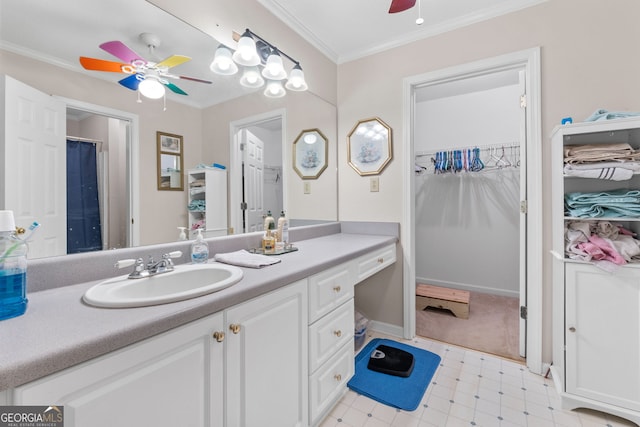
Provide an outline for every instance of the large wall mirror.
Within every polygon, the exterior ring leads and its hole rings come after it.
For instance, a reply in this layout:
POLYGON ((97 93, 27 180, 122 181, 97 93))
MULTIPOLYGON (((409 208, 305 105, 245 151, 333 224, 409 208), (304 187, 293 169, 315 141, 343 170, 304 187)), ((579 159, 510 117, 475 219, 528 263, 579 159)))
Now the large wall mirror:
MULTIPOLYGON (((274 109, 286 109, 286 120, 282 125, 282 139, 289 139, 302 129, 309 128, 303 106, 313 105, 317 97, 310 93, 297 94, 279 103, 265 103, 257 110, 256 94, 240 86, 235 79, 210 73, 209 66, 218 42, 209 35, 143 0, 99 0, 43 2, 39 0, 3 0, 0 22, 0 73, 10 76, 44 93, 69 102, 67 110, 67 135, 89 140, 99 140, 97 157, 104 158, 110 172, 101 185, 109 190, 101 196, 104 231, 102 249, 115 249, 128 246, 163 243, 178 240, 178 226, 187 226, 187 190, 180 190, 174 176, 173 191, 158 191, 158 155, 156 134, 158 130, 183 137, 188 146, 179 156, 165 159, 175 166, 182 160, 180 180, 184 181, 184 171, 203 163, 229 164, 229 122, 274 109), (99 47, 101 43, 118 39, 141 55, 159 61, 173 54, 190 56, 192 60, 173 69, 178 74, 212 82, 212 84, 180 79, 173 82, 188 95, 167 91, 166 99, 139 99, 137 94, 117 82, 124 77, 121 73, 84 70, 80 65, 79 56, 111 60, 115 59, 99 47), (150 49, 140 38, 142 32, 156 33, 160 40, 159 46, 150 49), (97 133, 102 136, 83 136, 97 133)), ((282 150, 282 198, 285 202, 284 208, 302 220, 314 213, 311 198, 302 198, 301 181, 292 170, 290 152, 282 150)), ((336 198, 337 173, 335 157, 331 157, 322 178, 332 173, 331 197, 336 198)), ((333 130, 326 120, 322 126, 331 140, 336 137, 335 106, 330 105, 333 130)), ((337 206, 321 218, 328 221, 337 220, 337 206)), ((0 209, 18 208, 0 201, 0 209)), ((174 153, 162 153, 160 164, 162 169, 163 157, 174 153)))

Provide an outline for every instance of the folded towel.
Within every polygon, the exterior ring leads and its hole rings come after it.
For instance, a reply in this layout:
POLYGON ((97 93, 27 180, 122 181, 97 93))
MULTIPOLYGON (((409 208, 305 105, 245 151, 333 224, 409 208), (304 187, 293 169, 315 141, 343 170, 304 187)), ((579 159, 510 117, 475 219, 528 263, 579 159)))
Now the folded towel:
POLYGON ((598 109, 587 118, 586 117, 585 121, 594 121, 609 120, 619 118, 623 118, 639 116, 640 114, 639 112, 632 112, 616 111, 612 112, 605 109, 598 109))
POLYGON ((219 262, 243 267, 256 268, 260 268, 281 262, 280 258, 258 254, 253 254, 245 250, 239 250, 234 252, 215 254, 214 259, 219 262))
MULTIPOLYGON (((573 165, 566 165, 564 169, 564 175, 577 177, 599 179, 605 180, 622 181, 631 179, 635 171, 619 167, 613 167, 597 168, 593 167, 590 169, 576 169, 569 167, 573 165)), ((597 163, 593 164, 597 166, 597 163)))
POLYGON ((564 147, 564 162, 572 164, 577 163, 588 163, 604 161, 631 161, 640 159, 640 152, 634 151, 632 147, 626 143, 602 143, 602 144, 568 145, 564 147))

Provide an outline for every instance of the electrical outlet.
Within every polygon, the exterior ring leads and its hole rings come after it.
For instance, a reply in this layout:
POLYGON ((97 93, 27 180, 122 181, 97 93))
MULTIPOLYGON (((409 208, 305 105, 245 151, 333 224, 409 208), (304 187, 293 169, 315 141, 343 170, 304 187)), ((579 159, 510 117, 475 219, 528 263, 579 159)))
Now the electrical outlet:
POLYGON ((370 192, 378 192, 379 190, 379 177, 371 177, 370 180, 370 192))
POLYGON ((310 182, 306 181, 305 183, 304 181, 304 194, 310 194, 311 192, 311 187, 310 182))

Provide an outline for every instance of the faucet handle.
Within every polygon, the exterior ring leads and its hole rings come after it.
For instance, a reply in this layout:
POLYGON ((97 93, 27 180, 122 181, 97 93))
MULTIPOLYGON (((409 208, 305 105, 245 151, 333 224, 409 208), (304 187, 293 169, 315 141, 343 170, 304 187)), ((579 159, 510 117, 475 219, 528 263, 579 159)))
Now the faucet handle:
POLYGON ((182 256, 182 251, 178 251, 180 250, 176 251, 170 252, 168 254, 164 254, 169 258, 177 258, 182 256))
POLYGON ((127 267, 134 265, 136 262, 142 260, 140 259, 123 259, 125 260, 120 260, 115 263, 114 267, 121 269, 127 267))

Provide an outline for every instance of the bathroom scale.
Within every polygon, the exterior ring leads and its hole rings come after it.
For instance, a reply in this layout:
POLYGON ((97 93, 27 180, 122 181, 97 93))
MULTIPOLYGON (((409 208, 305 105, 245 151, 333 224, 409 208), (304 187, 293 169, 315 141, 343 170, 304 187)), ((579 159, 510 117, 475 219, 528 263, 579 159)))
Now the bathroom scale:
POLYGON ((384 345, 380 345, 371 353, 367 367, 368 369, 386 374, 403 377, 408 377, 410 376, 414 366, 414 358, 412 354, 404 350, 384 345))

